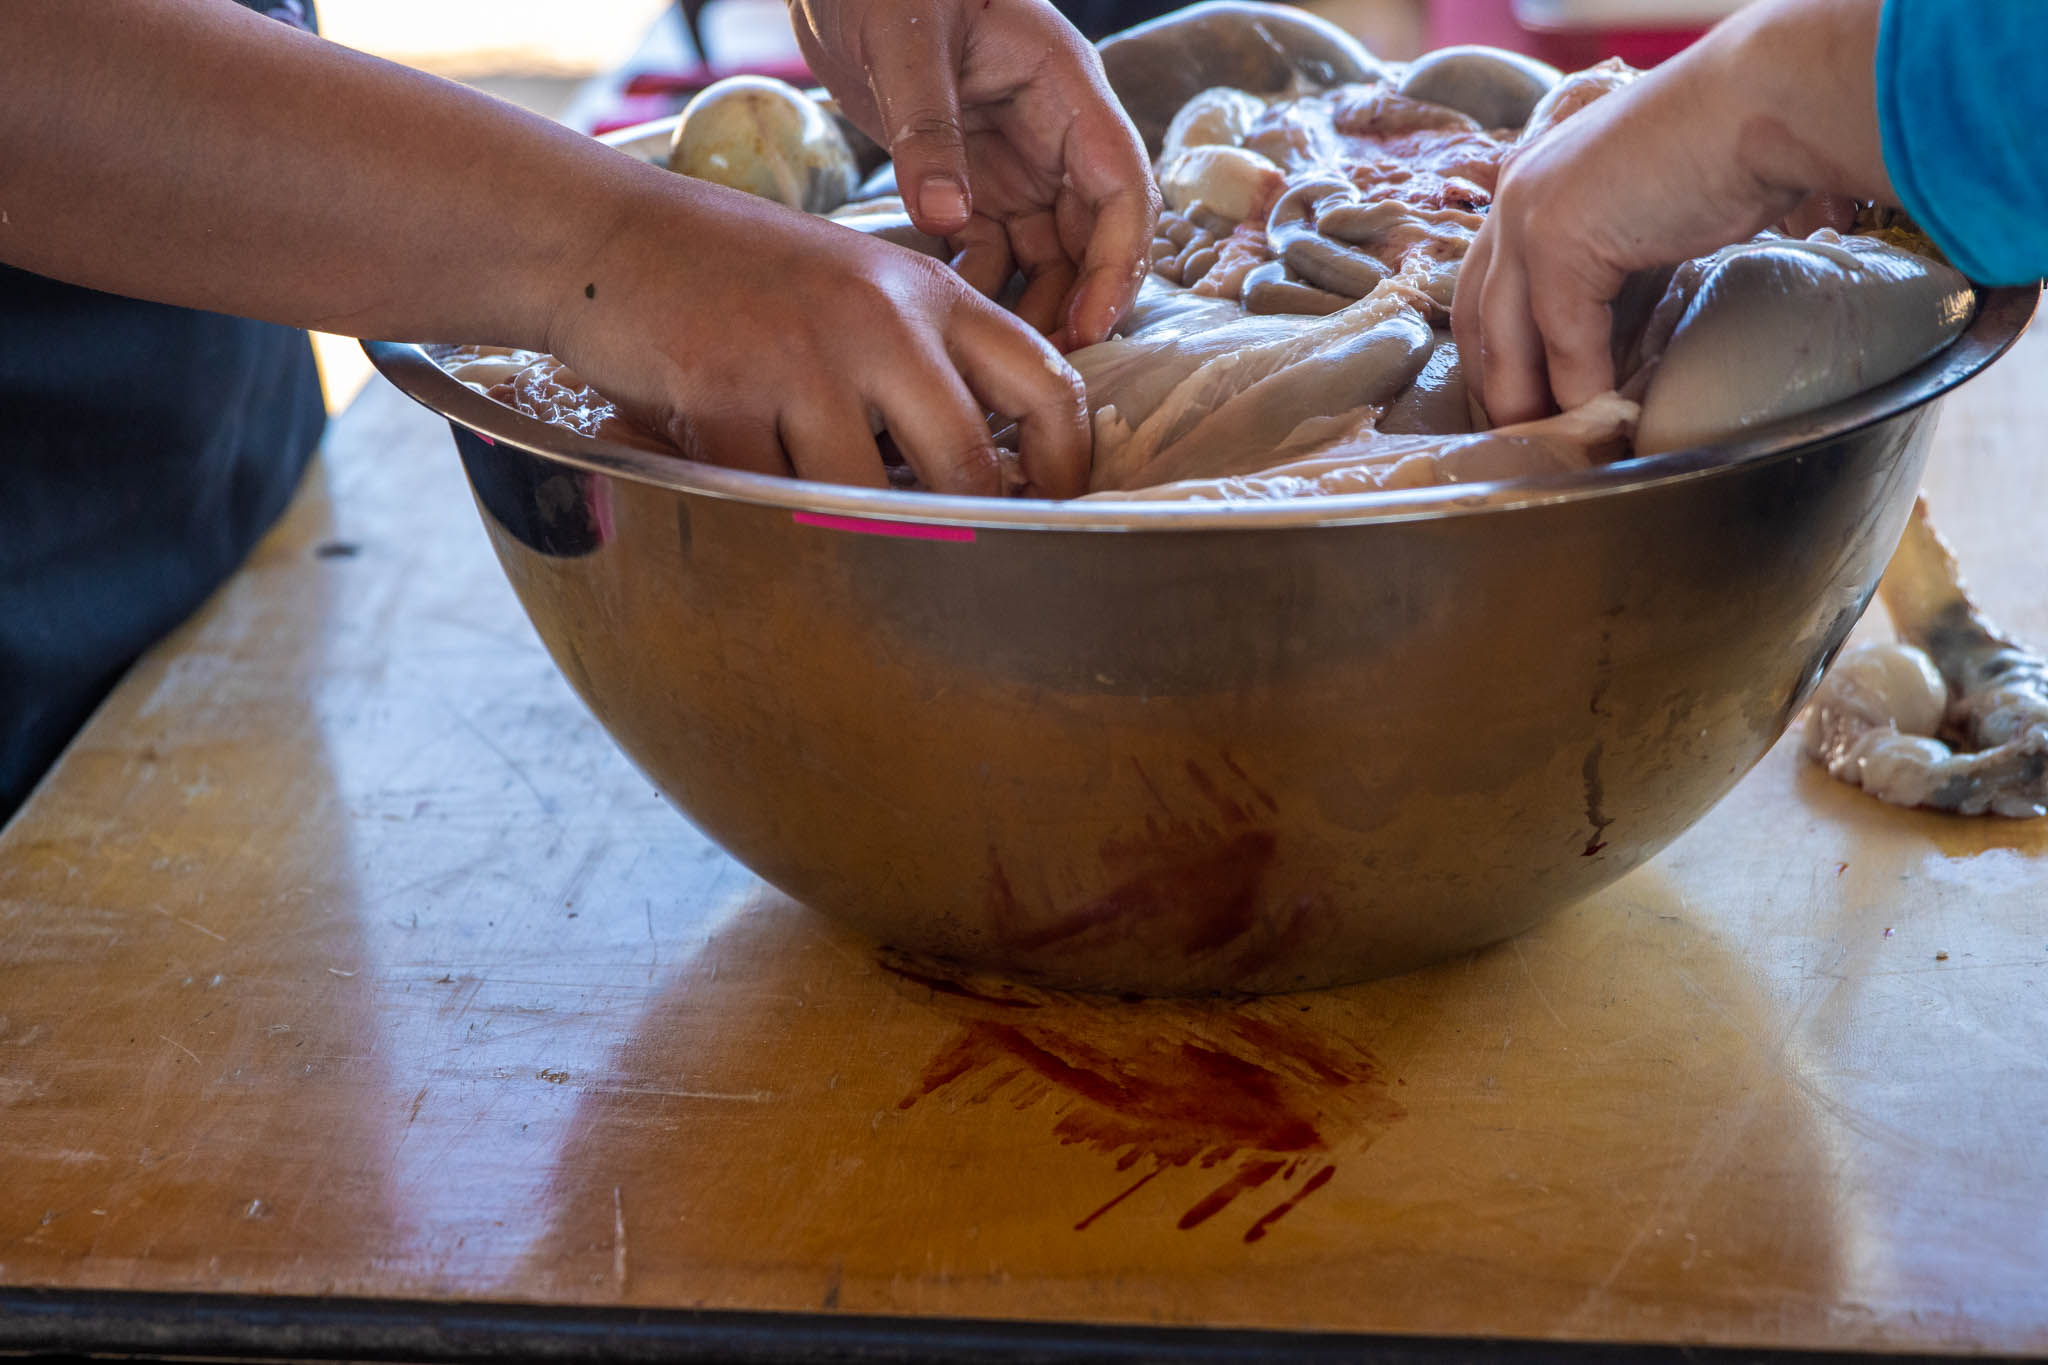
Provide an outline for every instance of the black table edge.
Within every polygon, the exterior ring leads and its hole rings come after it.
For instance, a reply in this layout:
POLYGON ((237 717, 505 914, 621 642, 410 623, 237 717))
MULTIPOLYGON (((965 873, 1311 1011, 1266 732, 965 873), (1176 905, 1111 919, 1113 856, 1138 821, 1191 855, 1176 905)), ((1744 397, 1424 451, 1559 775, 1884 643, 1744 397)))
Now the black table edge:
MULTIPOLYGON (((365 1298, 111 1291, 0 1287, 0 1355, 118 1355, 233 1360, 409 1361, 425 1365, 476 1365, 508 1361, 768 1365, 901 1365, 968 1360, 1014 1365, 1271 1363, 1348 1361, 1379 1365, 1841 1365, 1851 1362, 1952 1362, 1959 1357, 1693 1345, 1432 1337, 840 1314, 582 1307, 467 1301, 456 1303, 365 1298)), ((1980 1355, 1959 1343, 1958 1354, 1976 1363, 2011 1358, 1980 1355)))

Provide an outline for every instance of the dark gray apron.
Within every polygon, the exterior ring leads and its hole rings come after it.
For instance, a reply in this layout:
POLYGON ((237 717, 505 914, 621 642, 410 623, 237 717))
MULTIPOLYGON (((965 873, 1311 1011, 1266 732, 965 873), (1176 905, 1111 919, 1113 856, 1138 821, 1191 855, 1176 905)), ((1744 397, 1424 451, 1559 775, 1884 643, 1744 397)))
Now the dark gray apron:
MULTIPOLYGON (((324 408, 308 338, 293 329, 101 294, 0 265, 0 821, 4 821, 95 705, 139 654, 193 611, 238 564, 285 507, 323 430, 324 408)), ((301 5, 244 1, 287 22, 309 22, 301 5)))

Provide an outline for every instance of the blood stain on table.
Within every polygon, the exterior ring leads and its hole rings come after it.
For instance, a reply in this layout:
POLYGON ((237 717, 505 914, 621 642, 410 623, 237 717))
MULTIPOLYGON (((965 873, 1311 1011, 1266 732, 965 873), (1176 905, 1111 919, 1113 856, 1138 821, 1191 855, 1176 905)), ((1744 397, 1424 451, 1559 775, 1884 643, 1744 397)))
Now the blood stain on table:
POLYGON ((936 1051, 898 1108, 906 1110, 940 1099, 962 1109, 1003 1101, 1021 1111, 1046 1111, 1055 1141, 1099 1152, 1136 1179, 1071 1225, 1084 1232, 1169 1169, 1213 1170, 1222 1176, 1181 1213, 1176 1226, 1191 1231, 1277 1182, 1285 1193, 1242 1232, 1253 1243, 1336 1175, 1338 1157, 1359 1155, 1404 1114, 1373 1056, 1362 1047, 1266 1001, 1153 1001, 1135 1005, 1105 997, 1046 990, 893 956, 881 963, 897 979, 924 988, 928 1005, 955 1018, 959 1029, 936 1051))

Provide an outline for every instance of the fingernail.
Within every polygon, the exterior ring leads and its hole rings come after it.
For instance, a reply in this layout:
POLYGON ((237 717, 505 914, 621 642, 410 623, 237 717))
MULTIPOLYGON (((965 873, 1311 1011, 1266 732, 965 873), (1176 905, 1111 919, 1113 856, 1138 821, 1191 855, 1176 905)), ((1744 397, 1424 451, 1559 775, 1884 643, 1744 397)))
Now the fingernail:
POLYGON ((942 176, 935 176, 926 179, 919 188, 918 201, 921 215, 930 221, 955 224, 964 222, 969 212, 968 200, 964 189, 952 179, 942 176))
POLYGON ((1063 352, 1095 343, 1107 337, 1114 324, 1114 301, 1097 301, 1089 299, 1084 291, 1075 298, 1070 309, 1064 334, 1068 344, 1061 346, 1063 352))

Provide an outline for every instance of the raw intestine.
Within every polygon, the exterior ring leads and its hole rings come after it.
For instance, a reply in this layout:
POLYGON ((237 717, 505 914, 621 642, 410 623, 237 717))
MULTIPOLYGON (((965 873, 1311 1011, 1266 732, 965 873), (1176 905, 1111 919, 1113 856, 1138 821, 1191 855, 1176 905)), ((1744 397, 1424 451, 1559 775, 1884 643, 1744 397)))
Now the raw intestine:
POLYGON ((1922 502, 1915 509, 1879 590, 1900 639, 1861 646, 1839 658, 1820 684, 1806 712, 1803 751, 1832 775, 1890 803, 1959 813, 2030 817, 2048 814, 2048 662, 2001 631, 1973 604, 1962 583, 1953 554, 1934 530, 1922 502))
MULTIPOLYGON (((1445 49, 1404 65, 1384 63, 1329 24, 1280 6, 1213 0, 1106 40, 1101 50, 1112 86, 1144 134, 1167 205, 1150 252, 1151 273, 1118 336, 1068 356, 1087 384, 1095 445, 1090 497, 1263 499, 1563 473, 1614 457, 1706 444, 1817 407, 1893 377, 1948 344, 1968 322, 1975 297, 1968 283, 1889 219, 1871 235, 1846 237, 1825 228, 1804 239, 1772 235, 1632 280, 1615 309, 1619 392, 1551 422, 1494 434, 1468 395, 1447 323, 1461 263, 1490 206, 1504 157, 1635 78, 1615 60, 1568 76, 1524 57, 1484 48, 1445 49)), ((659 446, 552 358, 468 348, 448 362, 490 396, 587 434, 659 446)), ((831 214, 836 221, 936 255, 944 246, 917 233, 896 200, 853 201, 831 214)), ((759 108, 794 127, 781 103, 750 98, 699 100, 729 122, 759 108)), ((721 149, 781 143, 739 135, 721 123, 721 149)))

